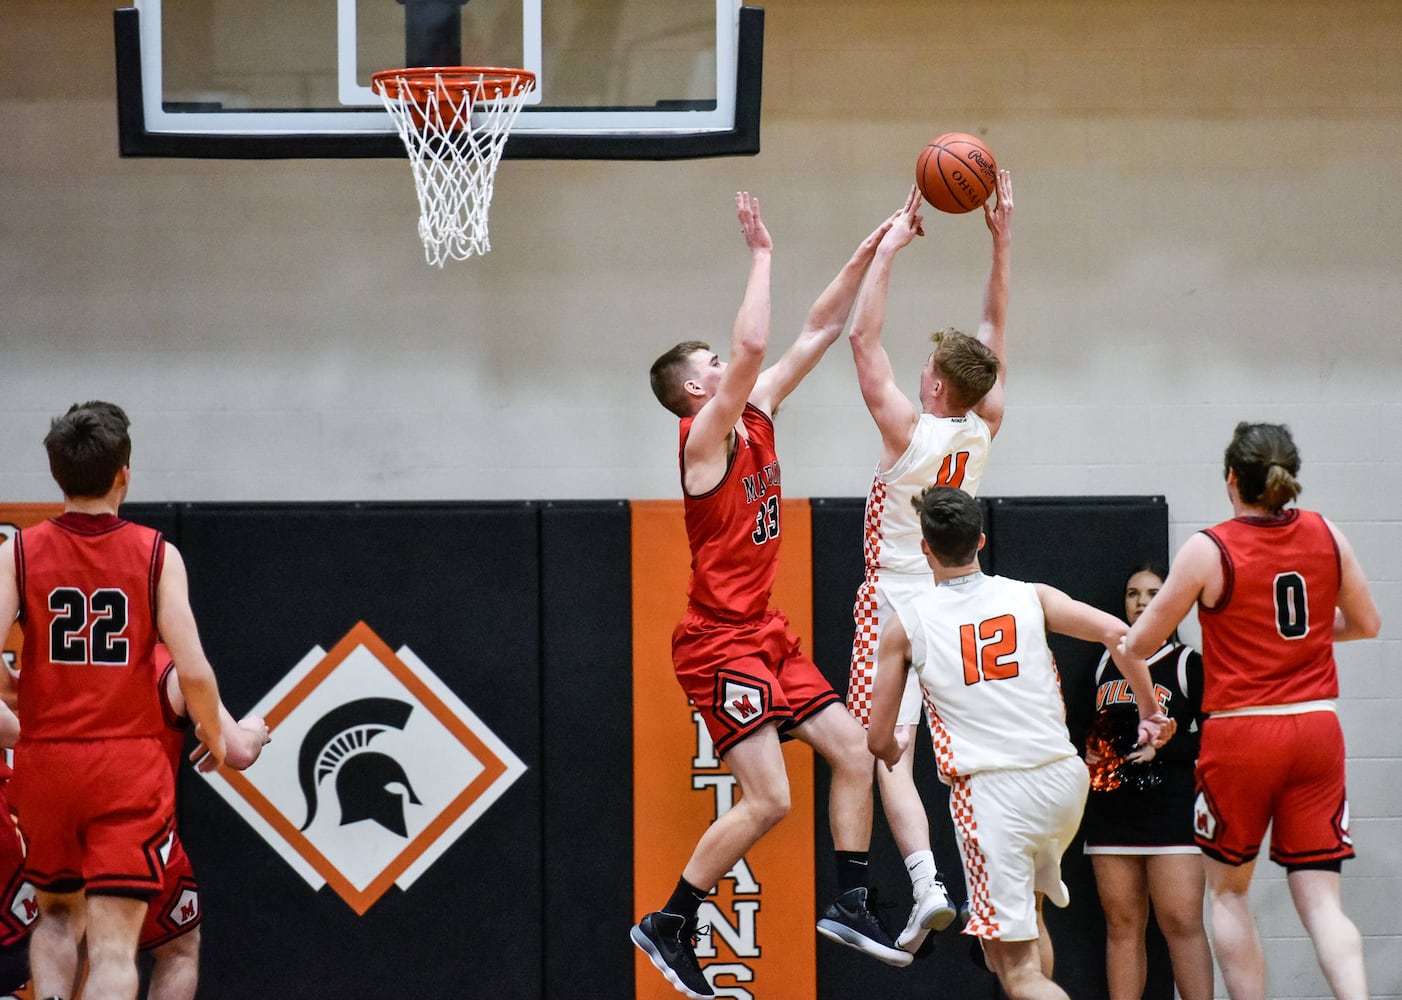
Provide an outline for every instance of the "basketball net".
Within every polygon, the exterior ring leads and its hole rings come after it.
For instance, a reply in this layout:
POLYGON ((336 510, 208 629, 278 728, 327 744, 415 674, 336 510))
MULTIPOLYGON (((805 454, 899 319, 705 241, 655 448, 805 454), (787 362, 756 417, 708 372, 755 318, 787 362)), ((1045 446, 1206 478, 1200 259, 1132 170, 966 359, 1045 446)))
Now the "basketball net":
POLYGON ((420 211, 419 231, 428 263, 441 268, 447 258, 460 260, 489 251, 488 218, 495 174, 511 128, 536 80, 533 74, 525 70, 465 67, 435 67, 384 71, 372 75, 372 88, 379 93, 404 143, 411 164, 420 211))

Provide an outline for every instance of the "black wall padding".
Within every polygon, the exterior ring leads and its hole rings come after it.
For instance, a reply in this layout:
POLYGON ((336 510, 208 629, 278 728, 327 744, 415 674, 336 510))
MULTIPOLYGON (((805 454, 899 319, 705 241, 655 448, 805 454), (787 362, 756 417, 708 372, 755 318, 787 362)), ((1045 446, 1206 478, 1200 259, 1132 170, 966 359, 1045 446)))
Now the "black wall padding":
POLYGON ((362 619, 394 650, 406 643, 526 764, 528 769, 405 894, 394 886, 361 917, 325 887, 316 894, 223 802, 188 770, 181 783, 182 831, 202 886, 205 913, 201 997, 486 996, 535 1000, 543 991, 541 798, 542 794, 538 513, 534 503, 452 503, 444 504, 331 504, 201 505, 182 508, 178 541, 189 567, 193 603, 207 649, 219 673, 224 699, 237 717, 317 644, 328 650, 362 619))
MULTIPOLYGON (((180 784, 180 823, 204 893, 202 998, 262 996, 619 997, 632 996, 634 955, 626 933, 632 921, 631 535, 626 501, 558 503, 132 504, 123 514, 163 530, 185 555, 195 612, 227 706, 241 716, 317 644, 328 650, 358 621, 365 621, 393 650, 407 644, 525 763, 528 770, 406 893, 394 887, 359 917, 327 887, 315 893, 200 779, 186 770, 180 784)), ((1124 574, 1138 558, 1167 557, 1167 512, 1161 497, 984 499, 990 543, 983 563, 989 571, 1052 584, 1118 615, 1124 574)), ((818 946, 819 1000, 867 996, 982 1000, 999 995, 993 977, 970 961, 968 939, 946 934, 909 969, 896 970, 820 939, 818 946)), ((862 499, 813 499, 814 657, 840 693, 845 691, 852 636, 852 602, 862 574, 862 499)), ((1051 913, 1060 981, 1074 996, 1104 997, 1103 920, 1078 842, 1066 858, 1073 908, 1051 913)), ((936 856, 956 897, 963 898, 963 874, 924 726, 916 771, 933 820, 936 856)), ((873 882, 894 905, 881 916, 895 932, 909 908, 909 881, 878 806, 873 842, 873 882)), ((828 775, 816 767, 816 884, 820 909, 837 893, 826 810, 828 775)), ((1064 680, 1082 729, 1090 707, 1088 674, 1094 650, 1057 649, 1064 680)), ((1149 998, 1172 990, 1160 949, 1151 953, 1149 998)))
MULTIPOLYGON (((635 950, 626 933, 634 919, 633 872, 631 541, 629 507, 625 501, 549 502, 540 505, 543 704, 542 734, 544 879, 543 922, 538 931, 544 951, 544 997, 633 996, 635 950)), ((457 995, 496 995, 466 991, 457 995)))
MULTIPOLYGON (((1072 497, 1068 498, 981 498, 988 542, 980 560, 986 572, 1051 584, 1115 614, 1121 614, 1124 574, 1139 559, 1167 560, 1167 509, 1162 497, 1072 497)), ((852 637, 852 605, 861 576, 864 499, 813 499, 814 656, 839 692, 845 692, 852 637)), ((1002 996, 993 976, 970 960, 969 938, 947 934, 936 937, 932 953, 902 971, 848 955, 850 951, 819 941, 820 1000, 872 994, 899 1000, 939 996, 948 1000, 1002 996)), ((1057 951, 1057 979, 1073 997, 1105 997, 1104 925, 1090 868, 1078 840, 1067 853, 1062 867, 1074 901, 1066 912, 1047 907, 1048 921, 1057 951)), ((963 900, 962 869, 948 813, 948 791, 937 779, 927 726, 920 726, 917 750, 917 782, 930 814, 935 855, 953 896, 963 900)), ((872 883, 898 905, 881 916, 893 934, 902 927, 910 905, 909 881, 878 804, 872 842, 872 883)), ((1055 638, 1053 645, 1067 690, 1082 690, 1072 721, 1073 739, 1083 733, 1090 709, 1089 676, 1098 655, 1088 644, 1055 638)), ((826 817, 827 773, 819 766, 816 809, 818 901, 823 906, 835 890, 826 817)), ((1171 996, 1172 986, 1160 938, 1150 952, 1149 1000, 1171 996)))
POLYGON ((169 541, 179 547, 179 507, 172 503, 123 503, 120 508, 120 516, 125 519, 161 531, 169 541))

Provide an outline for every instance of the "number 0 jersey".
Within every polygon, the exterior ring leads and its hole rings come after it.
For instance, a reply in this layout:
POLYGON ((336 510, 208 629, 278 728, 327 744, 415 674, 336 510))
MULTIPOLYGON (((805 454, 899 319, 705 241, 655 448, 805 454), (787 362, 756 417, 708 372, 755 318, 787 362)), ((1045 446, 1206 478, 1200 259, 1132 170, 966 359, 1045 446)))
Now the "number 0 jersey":
POLYGON ((1200 608, 1205 674, 1203 709, 1209 713, 1269 705, 1283 705, 1338 697, 1338 683, 1333 651, 1333 628, 1341 575, 1341 558, 1335 537, 1323 517, 1316 512, 1291 508, 1278 518, 1238 517, 1204 531, 1219 549, 1224 583, 1222 595, 1214 606, 1200 608))
POLYGON ((1044 612, 1034 585, 1001 577, 976 574, 930 588, 897 609, 911 642, 912 664, 924 688, 935 754, 942 780, 983 771, 1040 766, 1077 753, 1068 736, 1061 688, 1047 640, 1044 612))
POLYGON ((151 691, 155 681, 156 589, 163 564, 164 538, 159 532, 112 516, 70 513, 16 533, 14 547, 24 643, 18 682, 18 713, 22 721, 21 740, 91 740, 112 737, 159 737, 165 728, 160 708, 151 691))
MULTIPOLYGON (((743 621, 755 618, 766 610, 777 571, 781 493, 772 419, 748 402, 741 416, 745 435, 736 434, 735 448, 720 484, 701 495, 684 494, 685 521, 692 560, 688 596, 692 605, 723 621, 743 621)), ((685 448, 694 418, 683 418, 680 427, 680 450, 684 484, 685 448)))

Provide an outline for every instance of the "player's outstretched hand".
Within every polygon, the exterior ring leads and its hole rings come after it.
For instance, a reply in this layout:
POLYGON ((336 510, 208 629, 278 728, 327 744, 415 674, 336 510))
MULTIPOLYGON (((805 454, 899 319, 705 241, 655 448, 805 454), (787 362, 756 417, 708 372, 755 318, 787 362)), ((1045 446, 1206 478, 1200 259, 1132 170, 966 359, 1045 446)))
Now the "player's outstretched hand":
POLYGON ((1012 185, 1010 172, 1005 169, 999 169, 996 188, 997 192, 996 204, 993 198, 986 199, 983 206, 986 224, 995 238, 1010 238, 1011 222, 1013 208, 1012 185))
POLYGON ((773 242, 760 216, 760 205, 757 197, 753 197, 747 192, 738 192, 736 196, 737 213, 742 233, 751 251, 768 250, 773 251, 773 242))
POLYGON ((922 202, 918 187, 912 184, 904 206, 891 217, 888 230, 882 239, 882 245, 890 250, 900 249, 910 244, 918 236, 924 236, 923 217, 920 213, 922 202))

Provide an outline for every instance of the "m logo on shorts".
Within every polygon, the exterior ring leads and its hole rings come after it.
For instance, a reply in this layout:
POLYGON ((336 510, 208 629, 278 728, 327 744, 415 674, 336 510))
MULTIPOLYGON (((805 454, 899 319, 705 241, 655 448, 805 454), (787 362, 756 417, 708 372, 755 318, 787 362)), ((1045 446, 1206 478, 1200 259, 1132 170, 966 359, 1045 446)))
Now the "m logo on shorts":
POLYGON ((719 679, 719 693, 717 704, 721 714, 737 729, 742 729, 763 716, 769 707, 768 691, 748 678, 722 675, 719 679))
POLYGON ((35 888, 29 881, 23 881, 13 897, 10 908, 12 914, 23 927, 31 925, 38 919, 39 913, 35 888))
POLYGON ((1197 837, 1209 841, 1215 841, 1217 835, 1218 821, 1210 801, 1204 792, 1199 791, 1196 797, 1194 807, 1194 830, 1197 837))
POLYGON ((358 914, 364 914, 393 884, 406 891, 525 771, 525 765, 407 646, 393 651, 365 623, 359 623, 329 652, 314 647, 252 710, 266 719, 274 734, 255 767, 243 773, 222 768, 205 776, 212 786, 315 891, 328 884, 358 914))
POLYGON ((186 887, 168 913, 168 919, 175 927, 183 927, 198 919, 200 913, 198 892, 186 887))

